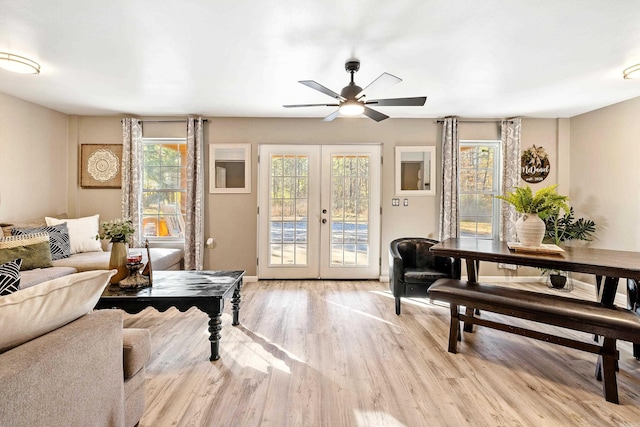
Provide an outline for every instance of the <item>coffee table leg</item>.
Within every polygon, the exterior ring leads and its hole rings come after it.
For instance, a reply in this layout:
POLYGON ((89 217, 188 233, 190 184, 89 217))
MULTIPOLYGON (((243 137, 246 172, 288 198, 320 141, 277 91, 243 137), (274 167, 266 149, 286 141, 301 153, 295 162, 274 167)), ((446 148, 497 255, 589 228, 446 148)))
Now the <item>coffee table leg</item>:
POLYGON ((240 304, 241 300, 240 291, 242 284, 242 279, 238 283, 231 299, 232 307, 232 317, 233 315, 232 326, 236 326, 240 324, 239 319, 240 304))
POLYGON ((220 359, 219 352, 219 345, 221 336, 220 332, 222 329, 221 310, 219 310, 218 313, 208 313, 210 318, 209 323, 209 327, 211 351, 210 361, 214 361, 220 359))

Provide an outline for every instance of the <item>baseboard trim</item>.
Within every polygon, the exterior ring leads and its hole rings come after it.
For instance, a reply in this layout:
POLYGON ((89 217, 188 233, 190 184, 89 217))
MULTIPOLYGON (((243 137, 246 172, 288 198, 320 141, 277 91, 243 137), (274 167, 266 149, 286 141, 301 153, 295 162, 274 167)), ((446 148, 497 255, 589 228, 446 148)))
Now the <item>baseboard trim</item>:
POLYGON ((258 282, 258 277, 256 276, 245 276, 247 275, 243 276, 243 283, 254 282, 258 282))

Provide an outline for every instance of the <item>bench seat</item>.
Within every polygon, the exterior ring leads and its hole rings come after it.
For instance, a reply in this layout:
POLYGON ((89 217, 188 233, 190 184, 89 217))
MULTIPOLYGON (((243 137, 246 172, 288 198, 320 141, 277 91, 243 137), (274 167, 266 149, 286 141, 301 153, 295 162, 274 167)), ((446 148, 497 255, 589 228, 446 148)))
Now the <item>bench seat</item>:
POLYGON ((451 320, 449 342, 449 352, 457 353, 457 341, 461 338, 460 321, 471 324, 476 324, 590 352, 600 355, 596 376, 603 379, 603 391, 607 401, 618 403, 617 387, 615 374, 618 356, 615 340, 636 341, 640 335, 640 317, 628 310, 617 307, 608 307, 596 302, 486 284, 474 283, 452 279, 439 279, 429 289, 429 295, 432 299, 448 302, 451 308, 451 320), (603 336, 603 345, 597 345, 474 317, 473 310, 467 310, 468 315, 459 312, 459 305, 496 313, 603 336))

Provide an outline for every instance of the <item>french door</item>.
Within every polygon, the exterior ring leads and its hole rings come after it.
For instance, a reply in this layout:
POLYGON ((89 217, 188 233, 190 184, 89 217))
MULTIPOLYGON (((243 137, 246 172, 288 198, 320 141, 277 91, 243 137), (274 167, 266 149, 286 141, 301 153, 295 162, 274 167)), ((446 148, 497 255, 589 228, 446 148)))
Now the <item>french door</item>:
POLYGON ((345 278, 360 279, 379 278, 380 265, 380 145, 261 145, 259 168, 259 201, 258 274, 260 278, 289 278, 293 279, 312 278, 338 279, 345 278))

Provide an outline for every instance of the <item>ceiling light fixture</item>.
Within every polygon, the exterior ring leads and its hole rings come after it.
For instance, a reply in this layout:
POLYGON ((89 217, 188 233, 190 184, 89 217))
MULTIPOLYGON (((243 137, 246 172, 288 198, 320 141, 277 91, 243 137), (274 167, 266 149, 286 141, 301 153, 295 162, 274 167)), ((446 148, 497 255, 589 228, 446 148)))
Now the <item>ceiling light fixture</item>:
POLYGON ((624 79, 629 79, 640 78, 640 64, 636 64, 627 68, 623 71, 623 75, 624 79))
POLYGON ((9 53, 4 52, 0 52, 0 67, 13 72, 25 74, 40 74, 40 65, 34 61, 24 57, 17 55, 9 53))
POLYGON ((351 116, 361 115, 364 111, 364 105, 357 101, 345 101, 339 108, 340 113, 344 115, 351 116))

